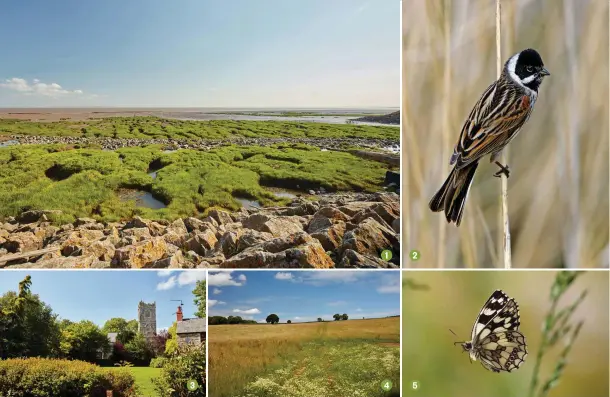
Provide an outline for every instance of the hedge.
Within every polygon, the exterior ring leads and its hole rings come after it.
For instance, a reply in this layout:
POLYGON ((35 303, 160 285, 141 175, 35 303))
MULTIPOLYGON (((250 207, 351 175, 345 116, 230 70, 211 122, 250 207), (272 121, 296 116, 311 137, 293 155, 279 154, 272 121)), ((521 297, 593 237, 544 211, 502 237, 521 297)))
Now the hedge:
POLYGON ((129 371, 111 371, 83 361, 39 358, 19 358, 17 359, 0 360, 0 396, 23 397, 54 397, 58 396, 73 397, 105 397, 107 390, 113 390, 113 397, 130 397, 137 396, 134 376, 129 371))

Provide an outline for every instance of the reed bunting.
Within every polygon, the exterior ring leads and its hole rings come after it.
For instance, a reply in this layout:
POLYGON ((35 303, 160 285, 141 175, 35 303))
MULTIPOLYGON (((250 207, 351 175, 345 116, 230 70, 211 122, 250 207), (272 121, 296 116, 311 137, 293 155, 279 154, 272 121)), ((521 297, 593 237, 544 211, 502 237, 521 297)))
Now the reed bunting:
POLYGON ((449 163, 455 166, 442 186, 429 203, 430 209, 435 212, 444 211, 448 223, 455 222, 456 226, 460 225, 466 199, 480 160, 485 156, 491 154, 491 160, 501 168, 494 176, 499 177, 503 174, 509 177, 509 168, 497 161, 503 148, 515 137, 530 115, 538 95, 538 89, 544 77, 551 74, 545 69, 540 54, 532 49, 526 49, 514 55, 507 61, 499 78, 487 88, 470 113, 461 131, 459 140, 455 147, 449 163))

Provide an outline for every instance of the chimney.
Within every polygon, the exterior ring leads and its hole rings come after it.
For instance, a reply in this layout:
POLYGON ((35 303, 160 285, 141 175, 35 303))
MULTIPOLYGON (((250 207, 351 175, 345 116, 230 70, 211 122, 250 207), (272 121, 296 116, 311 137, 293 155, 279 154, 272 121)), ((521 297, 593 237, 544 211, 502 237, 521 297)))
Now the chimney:
POLYGON ((180 306, 178 306, 177 313, 176 312, 177 317, 177 321, 179 322, 183 321, 183 314, 180 306))

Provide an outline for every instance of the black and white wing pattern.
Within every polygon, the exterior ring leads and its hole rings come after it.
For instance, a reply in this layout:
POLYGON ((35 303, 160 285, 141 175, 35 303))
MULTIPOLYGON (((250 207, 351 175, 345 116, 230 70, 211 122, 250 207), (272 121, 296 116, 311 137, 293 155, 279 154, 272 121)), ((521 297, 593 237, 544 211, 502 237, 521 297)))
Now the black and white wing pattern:
POLYGON ((496 290, 491 295, 481 310, 473 326, 471 337, 471 341, 463 344, 464 349, 470 352, 471 358, 480 360, 484 367, 494 372, 504 371, 509 372, 519 368, 524 362, 528 352, 525 338, 519 330, 520 322, 519 307, 515 300, 500 290, 496 290))

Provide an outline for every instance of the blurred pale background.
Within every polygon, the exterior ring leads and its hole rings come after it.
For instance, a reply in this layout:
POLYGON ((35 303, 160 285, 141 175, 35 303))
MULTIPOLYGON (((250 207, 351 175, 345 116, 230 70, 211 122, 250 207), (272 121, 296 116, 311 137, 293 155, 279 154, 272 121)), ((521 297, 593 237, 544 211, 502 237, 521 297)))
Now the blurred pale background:
MULTIPOLYGON (((549 293, 557 271, 410 271, 403 273, 402 337, 403 385, 402 396, 501 397, 527 396, 542 335, 543 322, 550 305, 549 293), (525 335, 529 354, 521 368, 511 373, 494 373, 483 368, 479 362, 470 363, 468 356, 459 345, 453 346, 454 341, 469 341, 471 328, 482 306, 495 289, 501 289, 519 303, 521 318, 520 331, 525 335), (414 283, 427 289, 415 289, 407 287, 414 283), (416 392, 412 388, 412 381, 420 382, 416 392), (457 337, 450 333, 449 329, 456 333, 457 337)), ((609 273, 604 271, 589 271, 577 278, 557 304, 559 309, 569 306, 586 289, 588 294, 572 316, 574 323, 584 320, 584 324, 567 358, 566 367, 557 387, 550 390, 549 397, 607 397, 609 380, 609 273)), ((561 341, 543 358, 540 372, 542 383, 549 377, 565 344, 561 341)))
MULTIPOLYGON (((502 64, 515 53, 531 46, 539 51, 551 76, 544 79, 532 117, 510 145, 507 161, 512 171, 509 180, 508 202, 512 241, 512 267, 547 268, 608 267, 608 180, 609 115, 608 110, 608 0, 502 0, 502 64)), ((427 0, 423 1, 403 1, 403 89, 402 112, 403 134, 402 148, 403 170, 403 245, 406 267, 502 267, 502 254, 499 248, 500 179, 492 177, 498 168, 486 158, 481 162, 468 198, 461 226, 447 225, 443 213, 432 213, 427 204, 449 173, 449 159, 466 117, 482 93, 496 78, 495 0, 427 0), (420 250, 421 260, 416 262, 408 260, 410 250, 420 250)))

